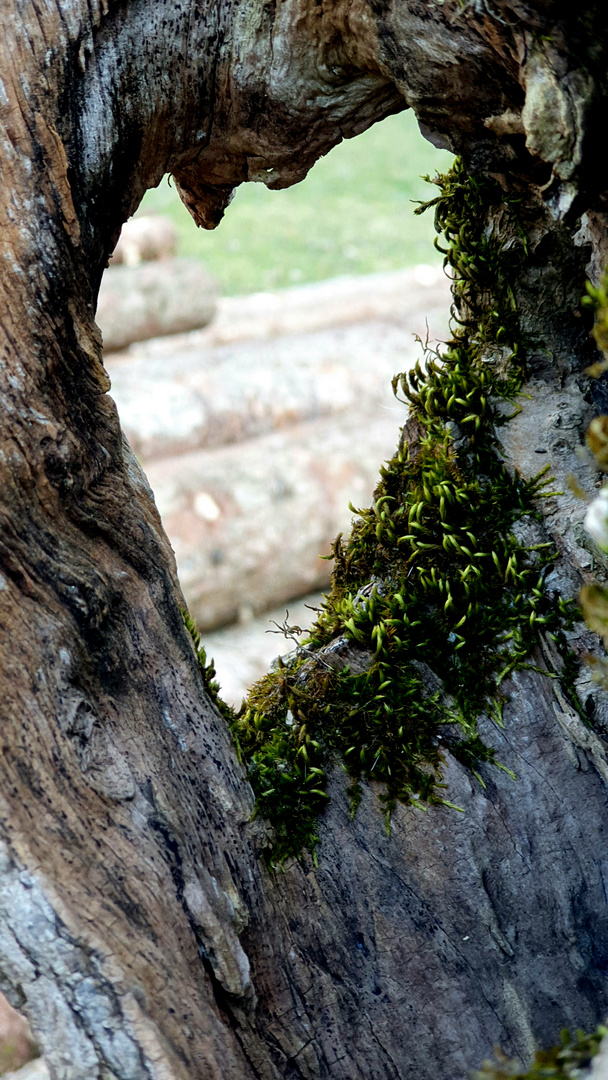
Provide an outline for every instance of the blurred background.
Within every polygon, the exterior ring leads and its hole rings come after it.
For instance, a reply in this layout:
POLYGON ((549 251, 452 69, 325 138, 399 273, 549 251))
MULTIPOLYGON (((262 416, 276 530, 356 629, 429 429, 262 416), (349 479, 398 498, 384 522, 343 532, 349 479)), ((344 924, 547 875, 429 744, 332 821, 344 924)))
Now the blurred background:
POLYGON ((426 201, 437 193, 421 177, 445 171, 453 160, 448 152, 436 149, 421 136, 413 111, 409 110, 378 123, 357 138, 344 141, 315 165, 304 181, 283 191, 269 191, 263 184, 244 184, 238 190, 219 228, 206 234, 197 228, 167 180, 146 195, 138 213, 159 213, 170 217, 177 230, 180 255, 204 259, 223 296, 272 290, 347 274, 363 275, 438 261, 432 243, 434 236, 432 213, 414 217, 415 201, 426 201))
POLYGON ((352 515, 348 507, 369 505, 381 462, 393 454, 406 411, 391 394, 391 376, 413 364, 422 352, 414 335, 434 340, 445 335, 449 305, 448 285, 435 247, 432 211, 416 217, 415 204, 433 197, 436 190, 422 178, 448 169, 452 157, 423 140, 411 111, 390 118, 331 151, 299 186, 274 192, 259 184, 242 185, 214 233, 198 230, 167 178, 146 196, 135 218, 126 225, 103 283, 98 314, 112 390, 126 434, 149 479, 174 550, 186 599, 216 666, 224 697, 235 705, 276 654, 293 645, 267 632, 285 619, 306 628, 331 573, 331 563, 322 560, 337 532, 348 532, 352 515))
MULTIPOLYGON (((415 202, 431 199, 436 191, 420 177, 450 168, 451 156, 422 139, 412 112, 405 112, 334 148, 297 187, 274 193, 255 183, 239 188, 219 228, 211 234, 198 230, 168 180, 147 194, 136 216, 127 223, 102 285, 97 318, 103 333, 105 360, 124 430, 148 477, 174 550, 187 603, 201 630, 209 657, 214 657, 223 697, 237 707, 248 686, 265 672, 272 658, 295 647, 277 631, 284 620, 306 629, 329 581, 332 563, 322 560, 338 532, 348 533, 352 515, 348 505, 369 506, 382 461, 393 455, 406 412, 391 393, 391 377, 411 366, 422 353, 414 335, 433 341, 446 335, 450 292, 435 248, 432 212, 415 217, 415 202)), ((49 1073, 23 1020, 0 995, 0 1076, 23 1080, 48 1080, 49 1073)))

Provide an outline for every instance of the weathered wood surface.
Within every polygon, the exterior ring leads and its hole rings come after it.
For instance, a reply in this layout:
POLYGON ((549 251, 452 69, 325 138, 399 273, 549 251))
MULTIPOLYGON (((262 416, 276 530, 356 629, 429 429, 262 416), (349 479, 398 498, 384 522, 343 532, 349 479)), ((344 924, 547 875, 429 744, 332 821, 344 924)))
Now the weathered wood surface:
MULTIPOLYGON (((291 0, 276 8, 244 1, 210 6, 137 0, 85 4, 5 0, 1 54, 0 325, 2 368, 0 602, 2 687, 0 965, 3 983, 31 1018, 54 1080, 318 1077, 370 1080, 464 1078, 497 1041, 510 1053, 553 1039, 564 1021, 590 1026, 606 1010, 607 907, 603 855, 608 812, 601 743, 588 740, 550 681, 531 671, 516 678, 504 733, 488 731, 520 780, 492 771, 483 792, 446 757, 447 794, 467 812, 400 810, 391 839, 384 837, 378 803, 370 790, 353 825, 347 820, 340 772, 323 830, 319 870, 297 864, 270 878, 261 860, 265 826, 250 822, 252 796, 218 715, 206 700, 178 607, 183 604, 171 552, 141 471, 121 438, 93 321, 97 286, 120 227, 148 188, 170 169, 199 222, 216 223, 236 182, 258 179, 278 187, 300 180, 318 155, 408 102, 425 128, 519 190, 532 255, 516 291, 524 325, 538 340, 533 372, 549 384, 587 363, 586 327, 575 316, 589 250, 573 248, 572 236, 584 209, 596 255, 605 243, 602 170, 597 168, 606 98, 606 14, 599 4, 507 2, 317 5, 291 0)), ((559 512, 548 528, 561 535, 559 512)))

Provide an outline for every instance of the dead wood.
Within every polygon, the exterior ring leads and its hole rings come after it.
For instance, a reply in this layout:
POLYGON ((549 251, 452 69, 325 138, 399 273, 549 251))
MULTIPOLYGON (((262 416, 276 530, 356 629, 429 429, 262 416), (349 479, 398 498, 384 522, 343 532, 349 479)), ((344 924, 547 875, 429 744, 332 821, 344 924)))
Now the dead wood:
MULTIPOLYGON (((599 2, 570 6, 548 0, 403 0, 399 3, 226 2, 139 0, 4 0, 0 81, 0 343, 3 417, 0 432, 1 788, 0 972, 13 1001, 28 1014, 55 1080, 172 1078, 465 1078, 495 1043, 525 1057, 535 1042, 550 1043, 563 1023, 588 1027, 605 1015, 608 929, 603 848, 608 812, 601 754, 583 736, 551 681, 532 671, 513 679, 503 732, 486 722, 487 737, 519 780, 487 768, 484 790, 445 751, 448 796, 466 811, 397 809, 391 838, 384 835, 379 804, 369 787, 354 823, 348 817, 340 770, 323 824, 319 869, 304 861, 273 877, 264 867, 265 826, 251 819, 253 797, 221 718, 206 697, 185 625, 173 557, 144 477, 120 432, 94 322, 96 291, 123 222, 167 170, 199 223, 216 225, 236 184, 253 179, 277 188, 299 181, 322 153, 390 113, 411 105, 428 137, 459 152, 471 170, 490 172, 519 195, 532 255, 515 290, 523 328, 534 340, 532 374, 550 392, 580 395, 577 379, 589 356, 588 330, 578 308, 587 261, 606 247, 602 141, 606 96, 606 13, 599 2)), ((566 509, 558 505, 546 520, 551 536, 570 536, 566 509)), ((562 577, 586 572, 573 540, 562 577)))

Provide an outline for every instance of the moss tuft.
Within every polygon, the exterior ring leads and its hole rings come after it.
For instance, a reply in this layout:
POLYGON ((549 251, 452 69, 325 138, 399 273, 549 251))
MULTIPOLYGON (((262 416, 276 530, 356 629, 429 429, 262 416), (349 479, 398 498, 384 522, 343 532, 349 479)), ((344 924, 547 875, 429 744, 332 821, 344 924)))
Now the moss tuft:
POLYGON ((216 673, 213 660, 208 661, 205 649, 201 641, 201 636, 195 621, 185 609, 182 613, 185 626, 192 640, 199 665, 204 686, 208 696, 224 718, 231 726, 235 718, 234 710, 222 700, 219 693, 220 689, 219 683, 215 679, 216 673))
POLYGON ((257 684, 231 726, 242 761, 246 763, 257 800, 257 810, 275 826, 276 842, 270 859, 278 863, 318 844, 317 821, 327 802, 327 774, 330 763, 339 759, 350 778, 351 809, 356 812, 362 780, 380 782, 388 826, 397 800, 424 810, 433 804, 447 804, 441 779, 441 742, 476 775, 479 761, 495 762, 493 751, 484 745, 477 731, 478 715, 491 709, 500 723, 502 683, 509 674, 527 664, 542 629, 562 647, 566 606, 549 600, 542 583, 555 551, 548 545, 526 546, 518 537, 518 523, 535 516, 535 503, 550 482, 544 472, 529 483, 511 475, 503 463, 495 431, 512 416, 524 377, 525 353, 511 281, 527 255, 526 240, 518 224, 516 200, 510 200, 494 180, 469 176, 459 160, 447 175, 434 178, 440 194, 416 212, 434 207, 436 230, 444 237, 444 264, 453 274, 452 338, 440 353, 425 348, 424 362, 392 381, 409 405, 410 413, 398 451, 382 469, 372 507, 358 510, 350 538, 334 542, 332 589, 307 642, 257 684), (488 221, 502 221, 501 240, 488 228, 488 221), (343 652, 350 666, 341 668, 336 658, 343 652))
MULTIPOLYGON (((605 272, 600 284, 596 286, 587 281, 587 293, 581 304, 591 309, 594 315, 592 335, 604 357, 587 368, 587 374, 595 378, 602 376, 608 369, 608 272, 605 272)), ((584 584, 579 595, 583 616, 590 629, 603 639, 604 649, 608 649, 608 587, 600 582, 584 584)), ((586 433, 586 441, 598 467, 604 474, 608 473, 608 416, 600 415, 593 418, 586 433)), ((586 520, 585 525, 600 547, 605 549, 604 538, 606 527, 604 497, 608 485, 604 485, 592 506, 600 510, 601 533, 586 520)), ((606 688, 608 684, 608 661, 606 657, 590 656, 587 661, 594 669, 594 678, 606 688)))
POLYGON ((528 1070, 522 1070, 520 1063, 508 1059, 499 1051, 495 1052, 495 1061, 485 1061, 481 1070, 474 1075, 474 1080, 546 1080, 573 1080, 587 1074, 587 1070, 599 1050, 601 1041, 608 1033, 608 1028, 598 1026, 594 1033, 586 1034, 579 1028, 573 1037, 566 1028, 562 1031, 560 1044, 547 1051, 537 1051, 534 1062, 528 1070))
MULTIPOLYGON (((587 282, 586 293, 582 300, 582 305, 592 310, 594 314, 594 325, 592 333, 598 347, 606 359, 608 355, 608 272, 602 279, 599 285, 595 286, 591 282, 587 282)), ((592 368, 589 373, 597 376, 607 369, 608 362, 605 358, 592 368)))

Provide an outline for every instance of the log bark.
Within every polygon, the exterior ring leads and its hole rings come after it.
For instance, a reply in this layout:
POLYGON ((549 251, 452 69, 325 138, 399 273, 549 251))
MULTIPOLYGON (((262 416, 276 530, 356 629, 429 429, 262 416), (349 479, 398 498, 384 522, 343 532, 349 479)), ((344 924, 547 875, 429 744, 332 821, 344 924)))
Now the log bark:
POLYGON ((184 333, 207 326, 215 315, 217 287, 200 262, 194 259, 171 259, 166 261, 110 267, 103 279, 98 299, 97 319, 102 335, 105 353, 126 348, 132 343, 162 336, 184 333))
MULTIPOLYGON (((236 184, 255 179, 276 188, 299 181, 320 154, 390 113, 411 105, 429 136, 462 154, 469 169, 491 173, 519 196, 530 253, 516 284, 522 327, 533 341, 531 407, 542 410, 545 393, 558 394, 573 444, 589 408, 578 386, 591 349, 579 305, 586 263, 606 252, 605 179, 598 159, 606 100, 607 17, 599 2, 570 7, 548 0, 403 0, 399 3, 222 2, 212 6, 186 0, 74 0, 5 0, 1 52, 0 333, 2 383, 0 581, 2 687, 0 961, 3 987, 29 1016, 54 1080, 173 1078, 465 1078, 495 1043, 525 1057, 535 1042, 552 1042, 563 1023, 589 1027, 605 1014, 608 923, 603 846, 608 817, 604 744, 582 724, 557 683, 529 670, 513 678, 503 731, 484 720, 484 734, 519 780, 484 766, 485 789, 475 785, 445 748, 447 794, 466 811, 397 809, 390 838, 371 784, 353 823, 349 820, 341 771, 336 767, 316 870, 306 858, 273 875, 265 868, 266 826, 252 816, 253 798, 222 719, 207 697, 180 610, 183 605, 172 554, 145 478, 120 433, 93 316, 100 279, 121 227, 148 188, 170 170, 196 220, 216 225, 236 184)), ((573 589, 584 571, 569 509, 558 501, 545 524, 564 552, 560 578, 573 589)), ((582 654, 591 644, 581 628, 571 642, 582 654)), ((603 693, 588 687, 602 714, 603 693)))

